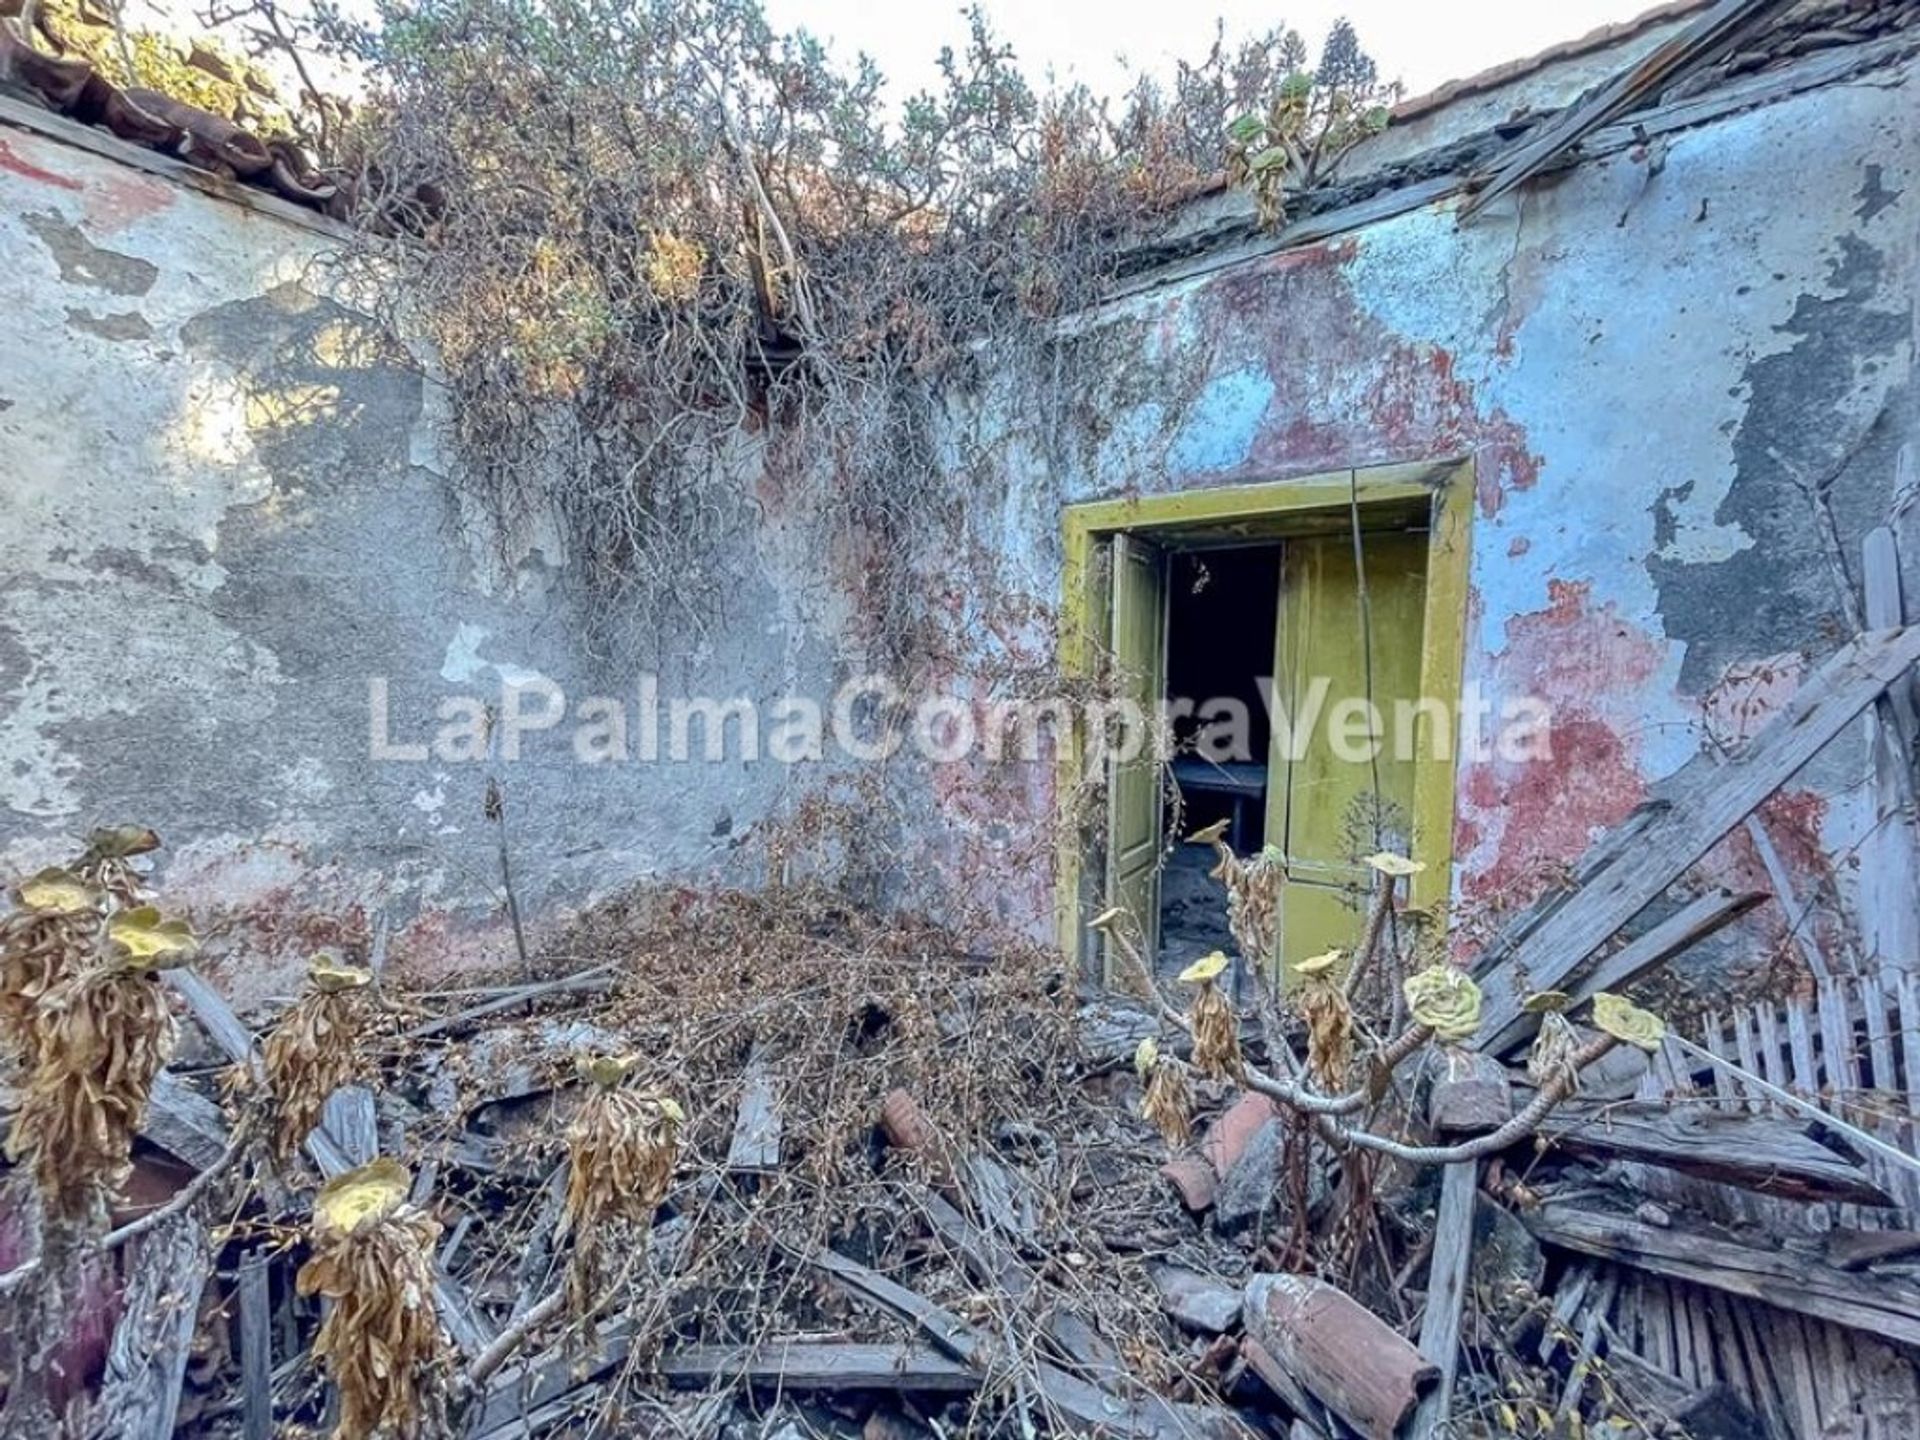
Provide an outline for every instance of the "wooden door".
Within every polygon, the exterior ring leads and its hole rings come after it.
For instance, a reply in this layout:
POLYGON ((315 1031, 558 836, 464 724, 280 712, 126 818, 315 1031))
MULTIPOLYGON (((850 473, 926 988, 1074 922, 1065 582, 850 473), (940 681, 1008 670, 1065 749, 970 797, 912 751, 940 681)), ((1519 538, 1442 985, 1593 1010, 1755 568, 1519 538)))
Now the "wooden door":
POLYGON ((1364 534, 1358 561, 1351 533, 1291 541, 1283 549, 1274 665, 1275 705, 1267 806, 1267 837, 1286 856, 1288 878, 1280 902, 1278 958, 1287 966, 1334 947, 1351 949, 1358 940, 1373 874, 1359 860, 1380 849, 1409 854, 1415 767, 1410 742, 1399 742, 1394 708, 1419 698, 1428 536, 1420 531, 1364 534), (1349 698, 1372 701, 1382 722, 1380 753, 1369 761, 1344 758, 1338 740, 1339 702, 1349 698))
MULTIPOLYGON (((1109 755, 1107 901, 1130 914, 1150 967, 1158 954, 1163 800, 1159 759, 1150 735, 1131 759, 1115 752, 1109 755)), ((1159 547, 1124 532, 1113 537, 1110 639, 1117 695, 1134 700, 1146 717, 1158 716, 1164 688, 1167 599, 1165 554, 1159 547)))

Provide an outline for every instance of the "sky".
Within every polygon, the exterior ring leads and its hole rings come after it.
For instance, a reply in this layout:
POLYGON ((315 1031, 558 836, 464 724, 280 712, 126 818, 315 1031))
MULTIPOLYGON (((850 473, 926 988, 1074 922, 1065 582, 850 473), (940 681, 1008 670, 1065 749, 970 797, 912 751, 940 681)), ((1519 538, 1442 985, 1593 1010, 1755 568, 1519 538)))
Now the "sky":
MULTIPOLYGON (((1315 55, 1330 24, 1343 14, 1353 22, 1362 45, 1377 61, 1383 78, 1403 80, 1409 96, 1643 12, 1657 0, 1319 0, 1296 0, 1280 6, 1268 0, 1218 0, 1191 6, 1175 0, 981 0, 998 34, 1011 43, 1029 75, 1084 82, 1102 93, 1123 89, 1123 55, 1133 68, 1165 75, 1177 58, 1199 59, 1210 44, 1214 16, 1224 19, 1229 39, 1263 31, 1283 22, 1303 33, 1315 55)), ((846 60, 862 49, 873 56, 899 96, 933 83, 934 60, 943 44, 961 45, 967 32, 957 0, 762 0, 776 29, 808 29, 846 60)))

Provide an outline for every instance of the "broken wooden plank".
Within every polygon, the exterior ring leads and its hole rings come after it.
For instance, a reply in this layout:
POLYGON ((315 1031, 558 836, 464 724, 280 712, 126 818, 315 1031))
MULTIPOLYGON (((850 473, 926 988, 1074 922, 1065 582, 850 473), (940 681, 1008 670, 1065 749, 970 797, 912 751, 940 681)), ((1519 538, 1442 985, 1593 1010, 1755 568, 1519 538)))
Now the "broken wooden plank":
POLYGON ((1829 1263, 1844 1271, 1854 1272, 1865 1270, 1876 1264, 1920 1254, 1920 1232, 1908 1230, 1860 1231, 1856 1230, 1837 1230, 1828 1235, 1825 1255, 1829 1263))
POLYGON ((1439 1372, 1411 1343, 1336 1287, 1303 1275, 1261 1274, 1248 1283, 1245 1298, 1246 1332, 1301 1386, 1369 1440, 1393 1440, 1427 1389, 1437 1381, 1439 1372))
POLYGON ((850 1294, 916 1325, 944 1351, 990 1380, 1011 1361, 1050 1407, 1066 1417, 1106 1435, 1152 1437, 1244 1437, 1247 1433, 1238 1420, 1223 1410, 1172 1402, 1153 1395, 1119 1396, 1041 1360, 1023 1364, 1001 1352, 983 1332, 911 1290, 834 1251, 822 1248, 811 1253, 810 1261, 850 1294))
MULTIPOLYGON (((205 978, 182 966, 161 973, 186 1001, 196 1018, 232 1062, 246 1068, 257 1077, 260 1072, 252 1033, 240 1020, 228 1002, 205 978)), ((484 1350, 493 1337, 491 1328, 461 1288, 444 1274, 436 1279, 436 1308, 456 1344, 470 1356, 484 1350)), ((329 1179, 354 1168, 338 1140, 331 1133, 324 1121, 309 1134, 304 1146, 323 1176, 329 1179)))
POLYGON ((1595 1158, 1615 1158, 1665 1168, 1761 1193, 1799 1200, 1888 1205, 1893 1198, 1864 1170, 1809 1136, 1808 1123, 1699 1105, 1639 1101, 1600 1102, 1575 1098, 1560 1105, 1544 1119, 1537 1132, 1570 1153, 1595 1158))
POLYGON ((1742 38, 1751 35, 1793 6, 1798 0, 1721 0, 1711 10, 1585 98, 1538 127, 1496 162, 1475 194, 1460 209, 1462 221, 1543 170, 1582 139, 1637 106, 1657 98, 1668 86, 1728 53, 1742 38))
POLYGON ((271 1440, 273 1429, 273 1410, 271 1390, 272 1350, 270 1283, 270 1260, 265 1252, 251 1252, 240 1262, 236 1281, 238 1308, 243 1440, 271 1440))
POLYGON ((141 1240, 123 1297, 121 1316, 113 1336, 97 1403, 88 1416, 88 1435, 103 1440, 171 1440, 176 1426, 185 1372, 197 1323, 201 1294, 210 1275, 212 1259, 205 1224, 191 1207, 141 1240))
POLYGON ((782 1144, 782 1122, 771 1072, 762 1053, 756 1050, 751 1057, 746 1069, 742 1094, 727 1157, 727 1168, 730 1172, 764 1174, 779 1169, 782 1144))
POLYGON ((1668 808, 1627 847, 1608 847, 1609 862, 1519 945, 1504 953, 1507 959, 1482 976, 1484 1049, 1496 1050, 1514 1042, 1505 1038, 1521 1015, 1519 977, 1523 972, 1534 989, 1560 988, 1595 950, 1636 916, 1746 816, 1782 786, 1920 658, 1920 626, 1865 634, 1848 643, 1803 682, 1794 699, 1737 754, 1719 765, 1709 756, 1698 756, 1662 787, 1668 808))
POLYGON ((228 1127, 218 1105, 193 1091, 173 1073, 163 1069, 156 1074, 146 1111, 142 1117, 138 1135, 197 1170, 204 1170, 221 1159, 229 1139, 228 1127))
POLYGON ((1450 1433, 1452 1388, 1456 1377, 1465 1300, 1473 1255, 1474 1222, 1480 1167, 1476 1160, 1446 1166, 1443 1177, 1427 1291, 1418 1344, 1419 1353, 1438 1373, 1432 1388, 1419 1400, 1409 1433, 1415 1440, 1450 1433))
MULTIPOLYGON (((1672 915, 1610 955, 1604 956, 1581 974, 1563 983, 1575 1005, 1601 992, 1623 990, 1644 975, 1666 963, 1760 905, 1768 898, 1765 892, 1738 893, 1716 889, 1687 903, 1672 915)), ((1480 1036, 1487 1037, 1482 1047, 1489 1054, 1505 1053, 1531 1037, 1538 1027, 1538 1018, 1524 1012, 1510 1013, 1499 1030, 1484 1020, 1480 1036)))
POLYGON ((341 1087, 329 1095, 323 1107, 321 1127, 337 1144, 350 1169, 369 1163, 378 1155, 379 1145, 374 1095, 367 1087, 355 1085, 341 1087))
POLYGON ((696 1346, 663 1354, 658 1363, 659 1376, 678 1387, 701 1387, 724 1381, 766 1385, 785 1390, 847 1390, 968 1393, 980 1387, 981 1375, 929 1345, 777 1341, 757 1346, 696 1346))
POLYGON ((1542 1243, 1633 1266, 1665 1277, 1689 1281, 1908 1344, 1920 1343, 1920 1286, 1900 1277, 1852 1275, 1811 1256, 1763 1250, 1689 1226, 1656 1227, 1632 1218, 1552 1201, 1518 1213, 1524 1224, 1542 1243))

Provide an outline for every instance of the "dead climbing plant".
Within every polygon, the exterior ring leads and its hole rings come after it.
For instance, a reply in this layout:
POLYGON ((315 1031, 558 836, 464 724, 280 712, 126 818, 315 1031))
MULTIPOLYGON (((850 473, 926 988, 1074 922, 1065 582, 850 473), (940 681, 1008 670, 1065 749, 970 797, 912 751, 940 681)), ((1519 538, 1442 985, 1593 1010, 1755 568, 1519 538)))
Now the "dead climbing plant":
POLYGON ((176 1026, 157 972, 187 962, 198 945, 185 921, 164 919, 156 908, 141 907, 113 914, 106 922, 104 946, 78 972, 66 977, 41 996, 35 1020, 35 1053, 7 1142, 7 1155, 30 1169, 50 1221, 83 1223, 101 1220, 130 1169, 132 1140, 147 1107, 154 1080, 171 1053, 176 1026))
POLYGON ((433 1218, 407 1202, 412 1180, 404 1166, 384 1157, 328 1181, 316 1199, 310 1235, 311 1254, 297 1275, 298 1292, 330 1301, 313 1349, 339 1391, 340 1411, 336 1440, 365 1440, 376 1435, 402 1438, 448 1434, 445 1412, 445 1364, 450 1352, 434 1306, 434 1247, 442 1229, 433 1218))
POLYGON ((573 1248, 568 1273, 569 1308, 576 1318, 588 1320, 603 1302, 601 1258, 608 1225, 623 1221, 646 1226, 666 1196, 677 1163, 684 1110, 669 1096, 623 1088, 639 1061, 639 1056, 578 1056, 577 1069, 589 1087, 567 1132, 569 1177, 555 1243, 572 1237, 573 1248))
POLYGON ((704 626, 731 593, 730 546, 752 520, 755 492, 808 496, 783 508, 851 597, 874 656, 906 671, 926 619, 924 567, 966 536, 971 478, 1004 470, 1001 437, 1027 426, 1063 447, 1083 437, 1059 434, 1074 409, 1054 398, 1098 361, 1095 337, 1061 338, 1055 322, 1095 301, 1117 276, 1134 233, 1218 172, 1231 120, 1303 91, 1314 113, 1349 107, 1314 99, 1358 50, 1339 30, 1317 69, 1298 35, 1282 27, 1178 68, 1170 84, 1143 77, 1118 99, 1036 87, 976 9, 929 85, 898 112, 869 65, 840 65, 805 34, 781 34, 752 0, 377 0, 366 23, 334 27, 368 79, 355 133, 370 172, 391 180, 364 197, 376 217, 421 186, 441 198, 414 243, 393 246, 369 225, 352 274, 424 329, 444 370, 462 498, 495 522, 503 566, 556 528, 593 600, 590 625, 704 626), (993 391, 993 438, 956 423, 954 399, 993 391))
POLYGON ((360 1080, 369 1070, 362 1043, 366 1014, 363 998, 373 976, 370 971, 322 956, 310 963, 305 991, 278 1024, 264 1045, 264 1078, 276 1112, 273 1146, 276 1158, 283 1162, 295 1153, 320 1120, 327 1099, 335 1090, 360 1080))

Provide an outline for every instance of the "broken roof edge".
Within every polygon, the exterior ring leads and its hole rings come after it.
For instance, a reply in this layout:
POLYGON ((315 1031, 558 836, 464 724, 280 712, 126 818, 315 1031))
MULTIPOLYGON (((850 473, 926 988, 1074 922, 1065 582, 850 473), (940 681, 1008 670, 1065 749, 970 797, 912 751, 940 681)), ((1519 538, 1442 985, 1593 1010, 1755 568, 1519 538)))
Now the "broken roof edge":
POLYGON ((1558 64, 1600 52, 1616 50, 1651 29, 1683 21, 1712 5, 1716 0, 1670 0, 1625 20, 1605 24, 1572 39, 1561 41, 1526 56, 1504 61, 1469 75, 1448 81, 1393 106, 1391 117, 1394 124, 1406 124, 1429 113, 1493 90, 1508 87, 1558 64))
POLYGON ((315 209, 292 202, 271 191, 226 178, 171 155, 119 138, 103 128, 86 125, 26 98, 17 91, 0 89, 0 128, 15 129, 178 184, 211 198, 240 206, 254 213, 335 239, 349 239, 354 234, 349 227, 315 209))
MULTIPOLYGON (((1118 280, 1097 303, 1061 320, 1067 330, 1098 324, 1141 296, 1354 231, 1458 197, 1481 166, 1508 147, 1495 128, 1442 144, 1391 165, 1379 166, 1316 193, 1321 202, 1274 232, 1260 226, 1251 198, 1243 192, 1218 193, 1191 200, 1159 231, 1135 244, 1118 280)), ((1557 156, 1546 170, 1557 171, 1602 158, 1651 138, 1700 128, 1796 95, 1840 84, 1862 74, 1910 63, 1920 51, 1920 24, 1875 39, 1796 57, 1779 68, 1725 80, 1707 89, 1617 118, 1586 137, 1576 152, 1557 156)))

